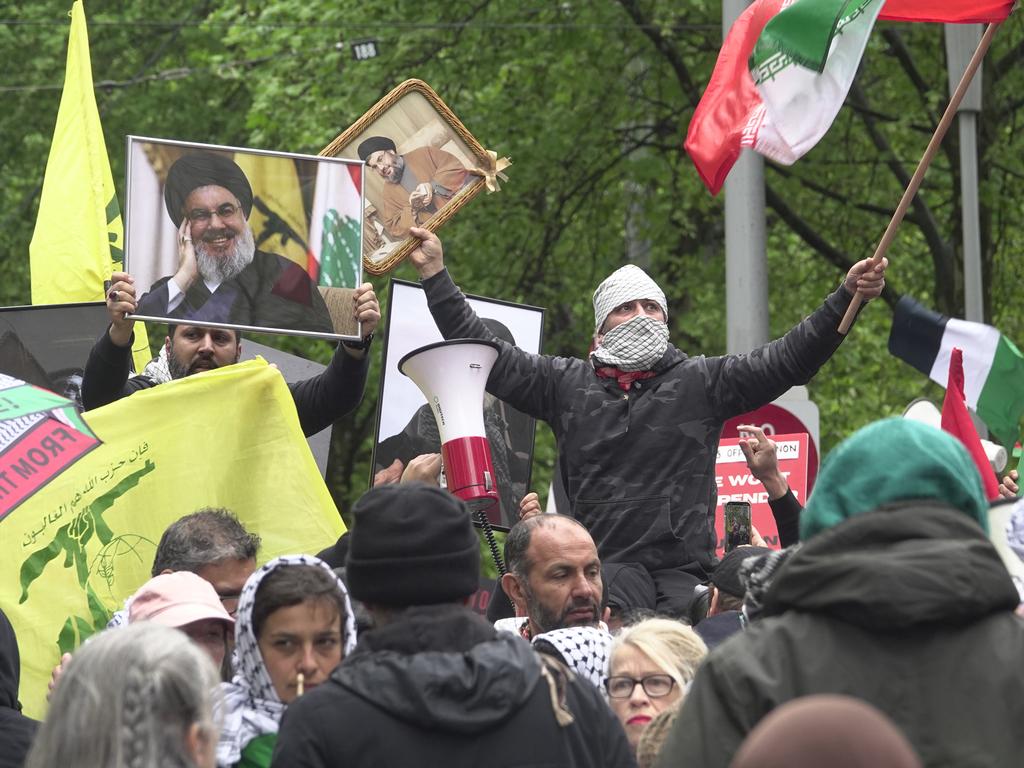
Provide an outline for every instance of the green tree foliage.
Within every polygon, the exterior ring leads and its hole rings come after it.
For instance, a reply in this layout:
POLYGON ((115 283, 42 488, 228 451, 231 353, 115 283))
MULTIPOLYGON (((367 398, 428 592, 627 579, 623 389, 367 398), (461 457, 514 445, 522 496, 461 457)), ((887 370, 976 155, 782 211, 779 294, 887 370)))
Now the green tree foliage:
MULTIPOLYGON (((404 0, 245 0, 233 3, 173 0, 120 3, 95 1, 87 4, 97 97, 116 180, 124 179, 124 135, 130 134, 315 153, 402 79, 417 77, 430 83, 484 145, 512 158, 510 180, 499 194, 478 197, 441 231, 451 272, 466 291, 547 307, 544 350, 559 355, 585 355, 593 327, 590 293, 602 277, 629 258, 648 268, 668 293, 672 339, 686 351, 709 354, 725 352, 723 204, 705 192, 681 146, 686 127, 713 66, 721 40, 720 3, 705 0, 677 3, 649 0, 529 4, 479 0, 426 4, 404 0), (375 39, 379 57, 356 62, 350 44, 375 39)), ((851 263, 871 255, 948 99, 941 26, 882 23, 872 38, 858 82, 834 126, 820 145, 792 168, 766 169, 771 332, 780 335, 834 289, 851 263)), ((899 412, 915 395, 942 396, 939 390, 886 352, 892 302, 904 291, 951 315, 962 315, 958 149, 953 130, 893 246, 887 295, 864 311, 849 340, 809 389, 821 409, 824 447, 874 418, 899 412)), ((35 1, 10 4, 0 12, 0 53, 6 63, 0 83, 0 199, 0 302, 18 305, 29 301, 27 253, 63 76, 68 20, 50 3, 35 1)), ((1021 21, 1013 17, 1000 31, 984 70, 985 102, 979 121, 986 318, 1013 338, 1024 339, 1016 307, 1021 272, 1015 223, 1022 204, 1015 185, 1024 175, 1016 123, 1022 114, 1020 59, 1024 51, 1021 21)), ((378 394, 372 385, 358 413, 337 426, 328 482, 344 511, 367 485, 378 394)), ((550 432, 539 429, 533 486, 545 488, 556 456, 550 432)), ((322 361, 331 353, 324 342, 276 338, 263 340, 322 361)), ((378 295, 387 298, 387 279, 373 279, 378 295)), ((407 264, 395 276, 415 279, 407 264)))

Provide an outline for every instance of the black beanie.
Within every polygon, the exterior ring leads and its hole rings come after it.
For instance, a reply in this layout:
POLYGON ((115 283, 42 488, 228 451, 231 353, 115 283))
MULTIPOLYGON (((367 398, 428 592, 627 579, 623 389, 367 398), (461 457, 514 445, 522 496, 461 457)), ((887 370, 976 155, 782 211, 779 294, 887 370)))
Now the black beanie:
POLYGON ((758 546, 740 546, 727 553, 713 570, 710 580, 713 585, 723 592, 734 597, 741 598, 745 595, 746 589, 739 577, 740 566, 746 558, 756 557, 774 551, 769 548, 758 546))
POLYGON ((365 493, 353 507, 353 521, 347 565, 348 584, 352 597, 365 603, 399 607, 455 602, 476 592, 479 582, 479 541, 472 524, 468 508, 457 497, 437 487, 421 483, 382 485, 365 493))
POLYGON ((393 151, 397 152, 397 147, 393 140, 386 137, 378 136, 373 136, 360 143, 357 149, 357 153, 361 159, 365 162, 372 153, 378 151, 393 151))
POLYGON ((190 193, 196 188, 213 185, 224 187, 233 193, 239 201, 247 220, 253 205, 253 192, 250 184, 241 168, 232 160, 223 155, 211 152, 184 154, 169 169, 164 188, 165 205, 171 219, 176 226, 180 226, 184 217, 184 204, 190 193))

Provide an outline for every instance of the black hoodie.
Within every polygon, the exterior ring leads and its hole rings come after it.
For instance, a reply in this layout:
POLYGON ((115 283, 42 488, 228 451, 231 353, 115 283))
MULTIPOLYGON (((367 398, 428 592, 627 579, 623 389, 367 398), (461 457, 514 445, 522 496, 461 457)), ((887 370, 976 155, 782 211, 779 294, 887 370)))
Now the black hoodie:
POLYGON ((621 726, 593 686, 570 675, 563 695, 573 723, 558 725, 550 687, 542 672, 542 663, 529 644, 508 633, 497 633, 492 626, 462 606, 430 606, 410 609, 395 622, 361 636, 358 648, 337 668, 328 684, 321 685, 289 706, 282 721, 272 767, 356 765, 366 768, 389 766, 560 766, 635 766, 635 762, 621 726))
POLYGON ((12 625, 4 613, 0 610, 0 768, 20 768, 23 764, 38 726, 38 722, 22 715, 18 695, 20 679, 20 657, 15 633, 12 625))

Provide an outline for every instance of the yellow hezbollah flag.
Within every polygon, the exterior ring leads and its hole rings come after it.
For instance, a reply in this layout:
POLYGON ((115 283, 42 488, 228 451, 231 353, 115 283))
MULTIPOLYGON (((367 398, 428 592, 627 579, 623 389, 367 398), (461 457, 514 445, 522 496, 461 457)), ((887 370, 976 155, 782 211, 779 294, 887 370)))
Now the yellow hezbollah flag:
MULTIPOLYGON (((65 81, 42 189, 36 225, 30 247, 31 293, 33 304, 104 301, 104 284, 113 271, 122 269, 124 239, 123 222, 114 187, 94 94, 86 22, 81 0, 73 3, 65 81)), ((140 371, 151 358, 145 325, 137 323, 133 348, 136 370, 140 371)))
MULTIPOLYGON (((15 626, 21 651, 21 699, 29 716, 40 717, 44 712, 47 681, 62 652, 73 650, 87 637, 103 628, 111 613, 148 578, 159 537, 172 521, 206 506, 225 507, 236 513, 247 529, 262 536, 261 561, 286 553, 314 553, 336 541, 345 528, 301 432, 292 397, 280 373, 259 359, 162 384, 85 414, 86 421, 102 442, 0 520, 0 606, 15 626)), ((35 472, 45 473, 47 461, 56 461, 76 435, 69 431, 14 467, 0 454, 0 470, 11 483, 36 483, 35 472)))
POLYGON ((296 263, 305 271, 308 265, 307 247, 304 239, 309 228, 298 175, 294 161, 276 156, 255 155, 250 153, 236 153, 234 159, 248 179, 254 191, 255 199, 249 222, 260 250, 282 255, 296 263))

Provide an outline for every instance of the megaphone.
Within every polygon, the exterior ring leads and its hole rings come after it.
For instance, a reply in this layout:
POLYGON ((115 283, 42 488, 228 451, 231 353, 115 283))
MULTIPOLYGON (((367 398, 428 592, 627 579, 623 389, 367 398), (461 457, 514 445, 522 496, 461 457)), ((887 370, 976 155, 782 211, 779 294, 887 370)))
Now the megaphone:
MULTIPOLYGON (((914 420, 941 429, 941 412, 935 404, 925 398, 917 398, 908 405, 902 414, 903 418, 914 420)), ((1004 447, 985 439, 980 439, 982 447, 990 464, 997 475, 1004 471, 1008 462, 1008 454, 1004 447)))
POLYGON ((443 464, 448 490, 464 501, 475 511, 489 508, 499 501, 490 447, 486 437, 483 410, 485 386, 499 349, 497 343, 472 339, 454 339, 425 346, 412 351, 402 357, 398 364, 399 371, 413 380, 424 395, 434 415, 440 435, 443 464))

